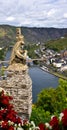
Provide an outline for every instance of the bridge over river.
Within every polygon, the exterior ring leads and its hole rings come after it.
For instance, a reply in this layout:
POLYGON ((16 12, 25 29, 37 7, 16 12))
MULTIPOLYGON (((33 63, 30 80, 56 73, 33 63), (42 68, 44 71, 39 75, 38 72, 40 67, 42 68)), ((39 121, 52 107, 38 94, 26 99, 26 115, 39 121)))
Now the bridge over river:
MULTIPOLYGON (((45 61, 45 59, 43 58, 38 58, 36 59, 28 59, 26 60, 27 64, 28 62, 39 61, 45 61)), ((0 59, 0 64, 4 63, 8 63, 9 65, 9 60, 1 61, 0 59)))

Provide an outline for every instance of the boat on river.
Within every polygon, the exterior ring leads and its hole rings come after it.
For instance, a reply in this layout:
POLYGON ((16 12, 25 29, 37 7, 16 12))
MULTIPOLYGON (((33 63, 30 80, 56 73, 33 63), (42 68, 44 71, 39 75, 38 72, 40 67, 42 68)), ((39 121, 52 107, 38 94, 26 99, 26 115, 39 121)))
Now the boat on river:
POLYGON ((43 66, 39 68, 43 70, 49 72, 47 67, 46 66, 43 66))

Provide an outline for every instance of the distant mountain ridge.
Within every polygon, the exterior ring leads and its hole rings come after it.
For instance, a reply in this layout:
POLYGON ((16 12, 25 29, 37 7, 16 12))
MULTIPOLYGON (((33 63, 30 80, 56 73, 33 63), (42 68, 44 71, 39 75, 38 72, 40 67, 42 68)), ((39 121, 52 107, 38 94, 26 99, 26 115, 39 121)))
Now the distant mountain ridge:
POLYGON ((61 37, 64 37, 64 35, 67 35, 67 28, 62 29, 54 28, 30 28, 24 27, 26 28, 22 27, 22 33, 24 34, 26 41, 31 42, 35 42, 33 43, 37 42, 35 43, 40 42, 45 42, 51 40, 57 39, 61 37))
MULTIPOLYGON (((39 43, 37 42, 45 43, 47 41, 57 39, 61 37, 65 37, 63 36, 67 35, 67 28, 60 29, 56 28, 38 28, 32 27, 34 28, 26 27, 21 27, 22 33, 24 36, 25 42, 28 43, 39 43)), ((16 40, 16 27, 7 25, 0 25, 0 46, 6 45, 4 46, 14 44, 16 40)))

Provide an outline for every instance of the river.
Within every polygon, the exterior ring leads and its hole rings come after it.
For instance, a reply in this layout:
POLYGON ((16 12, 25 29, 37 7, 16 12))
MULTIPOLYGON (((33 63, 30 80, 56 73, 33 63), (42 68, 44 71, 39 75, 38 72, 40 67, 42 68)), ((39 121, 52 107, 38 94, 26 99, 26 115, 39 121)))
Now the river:
MULTIPOLYGON (((37 100, 37 96, 40 92, 42 90, 45 88, 53 87, 53 88, 58 86, 58 77, 55 76, 49 73, 42 70, 38 67, 30 67, 29 70, 29 74, 32 80, 32 90, 33 102, 34 104, 37 100)), ((11 54, 11 50, 8 50, 7 54, 6 55, 5 60, 9 60, 10 54, 11 54)), ((6 63, 5 65, 7 65, 6 63)))
POLYGON ((33 99, 33 103, 36 102, 37 98, 37 96, 40 92, 42 90, 45 88, 53 87, 54 88, 58 86, 58 77, 55 76, 49 73, 44 71, 37 67, 32 67, 30 68, 29 69, 29 73, 32 80, 32 93, 33 99))

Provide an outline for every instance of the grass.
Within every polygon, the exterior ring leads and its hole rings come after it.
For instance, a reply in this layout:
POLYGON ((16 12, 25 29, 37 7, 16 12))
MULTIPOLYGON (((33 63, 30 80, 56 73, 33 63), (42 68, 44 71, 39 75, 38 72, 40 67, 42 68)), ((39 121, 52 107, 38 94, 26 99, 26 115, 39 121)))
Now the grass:
POLYGON ((67 80, 67 77, 62 75, 63 74, 56 73, 58 72, 53 72, 51 69, 49 72, 54 75, 65 80, 67 80))

